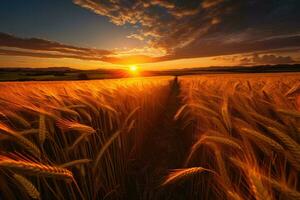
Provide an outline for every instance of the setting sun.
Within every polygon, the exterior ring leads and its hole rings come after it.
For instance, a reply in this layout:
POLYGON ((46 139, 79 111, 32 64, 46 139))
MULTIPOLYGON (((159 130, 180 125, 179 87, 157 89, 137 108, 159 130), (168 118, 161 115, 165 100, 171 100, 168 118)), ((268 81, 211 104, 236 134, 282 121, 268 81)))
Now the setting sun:
POLYGON ((131 65, 129 68, 131 72, 136 72, 137 70, 137 66, 135 65, 131 65))

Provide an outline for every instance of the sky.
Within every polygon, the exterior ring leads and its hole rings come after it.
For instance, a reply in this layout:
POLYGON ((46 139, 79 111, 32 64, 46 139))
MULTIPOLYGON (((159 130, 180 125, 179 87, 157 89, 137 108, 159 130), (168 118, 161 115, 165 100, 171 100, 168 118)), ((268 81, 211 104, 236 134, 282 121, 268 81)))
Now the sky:
POLYGON ((148 70, 217 66, 256 65, 295 63, 300 63, 300 0, 294 0, 137 0, 1 0, 0 13, 0 67, 70 67, 82 69, 115 68, 126 68, 132 64, 148 70))

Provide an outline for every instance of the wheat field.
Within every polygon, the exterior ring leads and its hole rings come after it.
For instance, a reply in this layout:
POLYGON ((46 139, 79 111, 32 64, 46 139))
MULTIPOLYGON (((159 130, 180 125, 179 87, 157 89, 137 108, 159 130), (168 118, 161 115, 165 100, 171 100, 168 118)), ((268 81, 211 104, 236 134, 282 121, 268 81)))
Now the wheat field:
POLYGON ((184 76, 175 79, 171 77, 139 78, 93 81, 34 82, 21 83, 13 82, 0 84, 0 199, 7 199, 184 199, 273 200, 300 199, 299 169, 300 165, 300 74, 221 74, 218 75, 184 76))
POLYGON ((177 184, 180 180, 193 179, 193 183, 198 190, 199 194, 193 193, 200 199, 232 199, 236 200, 249 199, 261 200, 266 199, 300 199, 298 177, 299 179, 300 126, 299 75, 288 75, 231 75, 181 78, 180 82, 181 88, 181 97, 184 103, 175 117, 184 119, 184 127, 192 125, 193 129, 187 134, 192 134, 192 145, 184 163, 184 167, 169 174, 163 185, 170 184, 177 184))

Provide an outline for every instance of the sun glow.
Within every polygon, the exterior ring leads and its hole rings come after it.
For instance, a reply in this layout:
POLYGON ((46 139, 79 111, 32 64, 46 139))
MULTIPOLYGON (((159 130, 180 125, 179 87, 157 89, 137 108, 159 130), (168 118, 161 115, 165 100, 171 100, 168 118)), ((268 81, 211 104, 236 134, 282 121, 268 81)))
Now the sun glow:
POLYGON ((130 65, 128 68, 128 70, 131 76, 139 76, 139 68, 135 65, 130 65))
POLYGON ((131 65, 129 68, 131 72, 136 72, 138 69, 136 65, 131 65))

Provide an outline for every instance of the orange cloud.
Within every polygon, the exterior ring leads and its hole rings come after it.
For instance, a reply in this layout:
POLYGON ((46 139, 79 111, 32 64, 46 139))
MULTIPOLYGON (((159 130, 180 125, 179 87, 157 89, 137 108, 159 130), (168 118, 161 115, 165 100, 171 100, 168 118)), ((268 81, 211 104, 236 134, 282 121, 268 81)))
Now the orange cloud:
MULTIPOLYGON (((272 38, 265 40, 244 42, 242 46, 240 41, 236 42, 236 41, 229 42, 227 41, 221 42, 201 41, 201 43, 195 43, 186 47, 183 47, 174 52, 168 53, 158 50, 158 49, 145 47, 140 49, 132 49, 124 51, 118 50, 112 51, 77 47, 46 40, 34 38, 26 39, 2 33, 0 33, 0 55, 4 56, 31 57, 41 58, 64 59, 66 58, 89 61, 96 61, 110 63, 116 65, 143 64, 144 63, 161 63, 159 62, 191 58, 199 58, 226 55, 259 51, 274 51, 274 49, 279 49, 283 47, 297 47, 300 42, 300 36, 296 35, 272 38), (198 46, 203 47, 199 51, 198 46)), ((254 64, 258 64, 263 63, 261 59, 253 59, 250 61, 254 64)), ((276 62, 291 61, 284 57, 278 57, 276 62)), ((271 57, 264 57, 264 61, 272 62, 271 57)), ((209 64, 209 62, 205 59, 205 63, 209 64)), ((173 63, 172 66, 176 66, 173 63)))
POLYGON ((25 56, 39 57, 60 58, 74 58, 88 60, 101 60, 102 57, 106 55, 111 55, 115 53, 111 51, 96 49, 79 47, 63 44, 57 42, 36 38, 21 38, 11 35, 3 33, 0 33, 0 47, 3 47, 0 50, 0 54, 4 55, 25 56), (32 50, 30 51, 21 51, 23 50, 32 50), (6 48, 12 48, 15 50, 8 49, 6 48))
POLYGON ((151 59, 143 59, 147 62, 151 62, 187 58, 193 58, 209 56, 227 55, 241 53, 250 53, 260 51, 272 50, 280 48, 287 48, 300 47, 300 28, 299 24, 300 16, 296 8, 300 6, 300 1, 292 1, 287 3, 283 0, 273 0, 263 1, 259 0, 245 1, 209 0, 198 1, 192 0, 179 1, 173 0, 139 0, 125 1, 119 0, 109 1, 87 0, 73 0, 74 3, 95 13, 109 18, 111 22, 117 25, 123 25, 127 24, 138 25, 139 29, 128 37, 134 38, 148 42, 149 47, 165 49, 168 55, 151 59))

